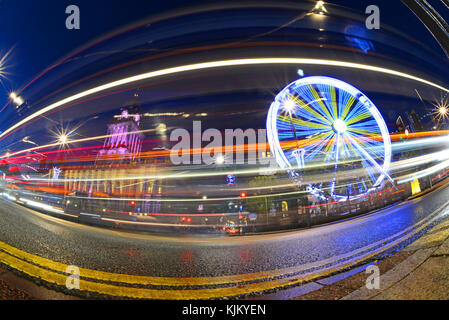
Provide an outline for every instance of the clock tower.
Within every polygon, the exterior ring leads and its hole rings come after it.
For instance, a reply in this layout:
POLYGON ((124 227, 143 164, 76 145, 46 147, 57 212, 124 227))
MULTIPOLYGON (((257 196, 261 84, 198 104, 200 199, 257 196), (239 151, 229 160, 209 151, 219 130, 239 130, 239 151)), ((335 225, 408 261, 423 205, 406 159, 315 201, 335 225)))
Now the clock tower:
POLYGON ((105 139, 103 147, 99 152, 97 160, 118 163, 122 163, 128 161, 137 161, 140 157, 142 147, 142 143, 144 136, 141 130, 140 122, 141 118, 141 108, 137 92, 124 106, 120 108, 120 114, 115 116, 113 120, 108 124, 107 135, 105 139))

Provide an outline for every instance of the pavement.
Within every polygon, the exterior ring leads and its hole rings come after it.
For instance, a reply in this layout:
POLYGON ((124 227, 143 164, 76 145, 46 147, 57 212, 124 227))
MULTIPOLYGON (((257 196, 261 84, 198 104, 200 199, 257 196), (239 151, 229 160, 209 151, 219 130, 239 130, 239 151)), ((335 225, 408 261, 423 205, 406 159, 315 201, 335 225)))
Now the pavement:
POLYGON ((0 296, 9 299, 60 299, 90 298, 205 299, 232 296, 247 299, 447 299, 446 287, 449 281, 445 271, 449 265, 448 255, 449 215, 447 196, 449 188, 445 186, 432 193, 374 214, 322 227, 288 233, 219 239, 203 238, 195 239, 174 239, 106 230, 64 221, 7 203, 3 208, 15 209, 1 212, 4 224, 1 230, 12 230, 12 234, 0 233, 0 296), (74 292, 64 289, 67 277, 65 273, 68 264, 80 266, 83 291, 74 292), (365 286, 368 276, 365 272, 366 266, 376 264, 380 271, 380 288, 368 290, 365 286), (211 265, 197 273, 207 257, 212 257, 218 268, 212 273, 207 272, 211 265), (250 273, 246 272, 251 265, 264 266, 280 265, 280 269, 259 269, 250 273), (185 277, 173 277, 172 272, 181 272, 185 277), (273 264, 273 260, 292 255, 290 259, 284 259, 273 264), (241 273, 225 272, 230 268, 241 273), (75 258, 79 264, 70 263, 75 258), (349 250, 337 252, 345 247, 349 250))
POLYGON ((369 263, 348 272, 316 281, 301 290, 297 287, 298 294, 289 298, 293 300, 423 300, 449 300, 449 221, 446 220, 434 227, 423 236, 399 252, 382 260, 369 263), (380 273, 379 289, 365 286, 371 273, 366 271, 370 265, 378 265, 380 273))
POLYGON ((79 300, 79 298, 48 289, 32 281, 26 279, 7 269, 0 268, 0 300, 79 300))
POLYGON ((369 290, 364 286, 343 297, 343 299, 350 300, 360 299, 391 300, 449 300, 449 222, 445 221, 437 226, 424 236, 408 247, 403 252, 404 255, 409 255, 405 260, 395 266, 387 272, 381 275, 380 280, 380 288, 377 290, 369 290))
MULTIPOLYGON (((19 289, 16 282, 14 282, 10 284, 2 279, 0 278, 0 300, 33 300, 37 299, 32 296, 26 291, 19 289)), ((8 271, 0 268, 0 277, 4 276, 8 271)))

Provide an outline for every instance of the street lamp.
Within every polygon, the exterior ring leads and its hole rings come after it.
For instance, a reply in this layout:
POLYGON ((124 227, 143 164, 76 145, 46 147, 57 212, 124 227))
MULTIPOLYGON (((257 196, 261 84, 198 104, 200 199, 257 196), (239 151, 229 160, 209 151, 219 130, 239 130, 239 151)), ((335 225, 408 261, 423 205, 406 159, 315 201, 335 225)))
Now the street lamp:
POLYGON ((79 129, 83 126, 89 121, 92 120, 97 119, 100 117, 98 116, 94 116, 87 119, 79 124, 75 127, 71 129, 62 127, 58 128, 54 131, 50 130, 54 135, 57 140, 58 143, 64 146, 65 145, 69 142, 69 138, 73 133, 78 134, 74 132, 79 129))
POLYGON ((290 121, 294 135, 295 140, 297 149, 299 148, 298 140, 296 131, 295 127, 293 123, 292 110, 295 108, 296 104, 293 100, 289 99, 284 103, 284 107, 288 112, 290 121))
POLYGON ((58 137, 58 141, 62 144, 66 144, 68 140, 68 136, 66 134, 62 134, 58 137))
POLYGON ((22 105, 24 103, 23 99, 14 92, 11 92, 9 97, 13 100, 14 103, 18 106, 22 105))
POLYGON ((315 6, 312 10, 313 13, 320 15, 325 15, 323 14, 327 13, 327 10, 324 5, 325 4, 324 1, 320 1, 322 0, 318 1, 317 2, 315 6))
POLYGON ((29 136, 27 136, 23 138, 22 141, 22 142, 27 143, 33 144, 37 146, 38 146, 38 144, 30 140, 29 141, 29 136))
POLYGON ((433 105, 435 107, 431 113, 428 115, 433 115, 433 121, 434 119, 436 129, 444 124, 445 125, 449 117, 449 102, 447 98, 448 97, 441 97, 441 98, 434 102, 433 105))
POLYGON ((225 160, 224 156, 221 154, 220 154, 216 156, 215 160, 216 164, 220 165, 224 164, 225 160))

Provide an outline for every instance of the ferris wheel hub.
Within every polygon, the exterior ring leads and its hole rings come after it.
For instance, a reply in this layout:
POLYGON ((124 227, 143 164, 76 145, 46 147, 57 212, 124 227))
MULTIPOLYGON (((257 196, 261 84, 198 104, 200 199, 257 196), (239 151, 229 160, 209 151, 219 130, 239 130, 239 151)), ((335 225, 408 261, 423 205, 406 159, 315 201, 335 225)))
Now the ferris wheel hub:
POLYGON ((332 126, 334 131, 341 134, 345 133, 347 129, 347 125, 346 124, 343 120, 339 119, 338 119, 336 120, 335 120, 332 126))

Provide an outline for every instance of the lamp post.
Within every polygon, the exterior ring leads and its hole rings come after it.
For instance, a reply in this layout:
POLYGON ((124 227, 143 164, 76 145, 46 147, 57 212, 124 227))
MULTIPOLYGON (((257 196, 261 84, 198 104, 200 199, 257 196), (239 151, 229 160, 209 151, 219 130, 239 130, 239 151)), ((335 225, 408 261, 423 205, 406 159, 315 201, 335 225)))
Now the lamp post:
POLYGON ((292 131, 293 131, 297 149, 299 148, 298 140, 296 131, 295 127, 293 123, 292 111, 296 104, 293 100, 287 100, 284 105, 284 107, 288 112, 290 123, 292 127, 292 131))
POLYGON ((33 141, 29 140, 29 136, 25 136, 27 137, 24 137, 21 141, 25 143, 28 143, 33 144, 37 146, 39 145, 33 141))

